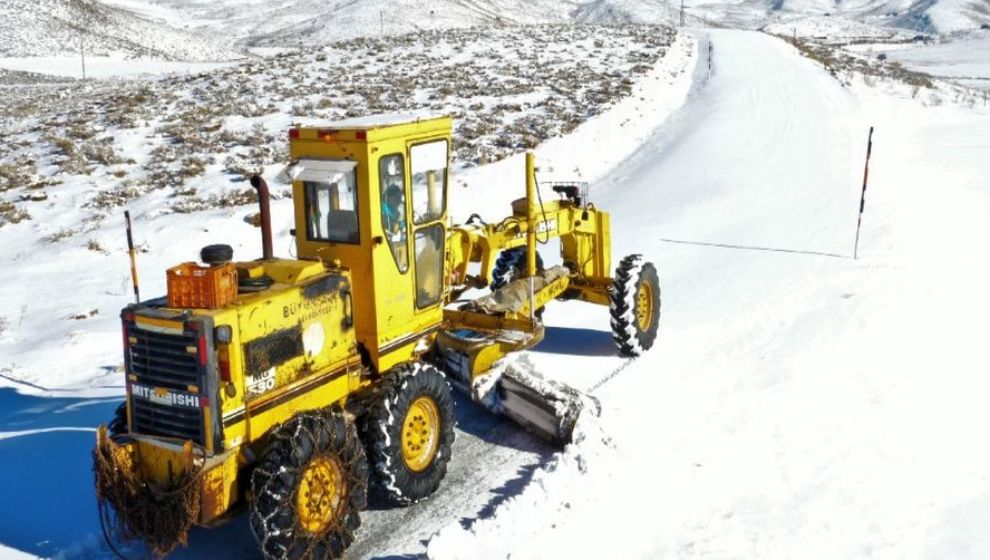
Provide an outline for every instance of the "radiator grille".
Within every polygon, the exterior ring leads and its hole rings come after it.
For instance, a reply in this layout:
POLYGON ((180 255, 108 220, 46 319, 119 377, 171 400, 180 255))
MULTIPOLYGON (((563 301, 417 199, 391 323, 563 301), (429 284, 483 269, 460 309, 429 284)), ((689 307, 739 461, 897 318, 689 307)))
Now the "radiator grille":
POLYGON ((160 405, 145 399, 135 398, 132 405, 132 411, 134 423, 134 431, 139 434, 172 437, 191 440, 202 445, 202 413, 200 409, 182 408, 174 406, 160 405))
POLYGON ((162 334, 131 327, 130 334, 137 342, 130 344, 130 357, 131 373, 137 376, 140 383, 147 385, 185 391, 190 385, 199 386, 200 377, 198 365, 197 340, 195 336, 162 334))
MULTIPOLYGON (((198 351, 198 340, 196 332, 185 332, 181 334, 169 334, 140 329, 131 324, 126 327, 129 335, 128 356, 130 383, 151 388, 159 388, 185 395, 202 393, 203 388, 203 370, 200 366, 198 351)), ((150 400, 132 391, 132 432, 139 434, 179 438, 204 445, 202 408, 164 404, 150 400)))

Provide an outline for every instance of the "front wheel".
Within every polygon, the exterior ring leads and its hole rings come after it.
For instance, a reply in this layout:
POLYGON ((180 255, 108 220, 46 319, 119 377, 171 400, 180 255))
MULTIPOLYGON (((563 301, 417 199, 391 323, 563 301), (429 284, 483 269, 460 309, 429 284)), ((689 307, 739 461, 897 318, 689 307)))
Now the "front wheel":
POLYGON ((372 404, 366 418, 365 439, 372 468, 372 484, 390 501, 399 505, 411 504, 428 497, 436 491, 445 475, 454 439, 454 415, 452 394, 446 379, 434 366, 419 362, 399 366, 386 376, 382 391, 372 404))
POLYGON ((658 330, 661 303, 659 281, 656 268, 652 263, 644 261, 641 255, 631 255, 624 258, 617 267, 610 296, 610 310, 613 338, 622 356, 637 357, 654 345, 658 330))
POLYGON ((355 427, 342 410, 335 408, 301 413, 273 430, 269 445, 251 478, 254 499, 251 504, 251 527, 266 560, 339 558, 353 541, 355 532, 360 524, 359 512, 366 507, 368 470, 366 457, 355 427))

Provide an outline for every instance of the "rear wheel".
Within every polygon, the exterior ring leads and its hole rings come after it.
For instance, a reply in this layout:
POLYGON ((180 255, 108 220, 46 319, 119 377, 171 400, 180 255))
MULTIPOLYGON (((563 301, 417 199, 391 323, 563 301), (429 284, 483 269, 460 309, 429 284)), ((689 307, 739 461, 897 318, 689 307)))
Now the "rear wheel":
POLYGON ((454 439, 454 424, 453 399, 446 378, 433 366, 420 362, 398 366, 394 372, 387 375, 382 391, 371 405, 365 420, 365 439, 372 468, 371 484, 391 502, 402 505, 414 503, 435 493, 445 475, 454 439))
POLYGON ((654 265, 643 260, 641 255, 631 255, 624 258, 617 267, 610 297, 610 312, 613 337, 621 355, 633 357, 638 356, 653 346, 658 331, 661 301, 658 275, 654 265))
POLYGON ((266 559, 316 559, 340 557, 353 540, 360 523, 359 512, 366 507, 368 470, 366 457, 355 427, 338 407, 333 409, 300 413, 273 430, 268 448, 251 477, 254 498, 251 504, 251 527, 266 559))

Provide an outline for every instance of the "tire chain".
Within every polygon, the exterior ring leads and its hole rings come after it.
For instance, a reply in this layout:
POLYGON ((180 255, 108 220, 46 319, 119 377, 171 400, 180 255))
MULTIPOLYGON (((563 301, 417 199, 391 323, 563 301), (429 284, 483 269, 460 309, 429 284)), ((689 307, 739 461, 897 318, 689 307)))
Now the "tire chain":
POLYGON ((262 460, 252 473, 251 482, 255 493, 250 518, 250 527, 260 546, 263 556, 269 560, 280 560, 286 558, 338 558, 354 539, 354 533, 360 525, 359 511, 367 506, 367 461, 354 424, 343 417, 343 411, 335 408, 326 410, 300 414, 272 430, 268 451, 279 455, 275 472, 266 472, 266 461, 262 460), (327 529, 323 535, 311 536, 299 525, 298 516, 293 515, 292 526, 288 528, 278 526, 284 519, 285 512, 294 511, 298 481, 308 461, 326 452, 326 446, 335 447, 347 479, 348 489, 342 516, 335 525, 327 529), (344 432, 339 432, 341 424, 344 432))

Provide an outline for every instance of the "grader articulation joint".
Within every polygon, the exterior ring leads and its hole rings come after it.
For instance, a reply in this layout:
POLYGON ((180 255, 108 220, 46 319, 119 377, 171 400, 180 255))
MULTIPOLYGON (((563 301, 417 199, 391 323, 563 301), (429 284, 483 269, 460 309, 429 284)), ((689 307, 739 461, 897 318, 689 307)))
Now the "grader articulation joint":
POLYGON ((164 555, 184 540, 188 527, 221 523, 246 503, 252 530, 266 558, 335 558, 351 544, 370 490, 397 504, 411 504, 434 493, 445 474, 454 438, 454 411, 449 382, 543 437, 562 444, 569 442, 584 400, 579 391, 512 366, 506 355, 535 346, 543 338, 542 308, 555 299, 577 299, 609 307, 613 334, 620 353, 634 357, 651 347, 657 334, 660 299, 656 268, 636 255, 624 258, 612 274, 609 215, 589 203, 587 189, 576 183, 550 185, 563 198, 542 203, 532 155, 526 155, 526 197, 512 203, 512 214, 498 223, 449 224, 447 199, 452 138, 450 117, 385 116, 289 130, 291 165, 281 174, 293 187, 296 259, 274 258, 267 185, 259 176, 250 180, 258 192, 263 243, 261 260, 231 263, 228 246, 212 246, 202 254, 206 267, 190 261, 168 270, 168 295, 122 309, 127 397, 109 428, 101 427, 94 452, 97 493, 103 511, 113 511, 120 534, 144 540, 155 554, 164 555), (536 243, 558 238, 562 264, 544 268, 536 243), (460 299, 469 289, 494 287, 494 292, 471 300, 460 299))

